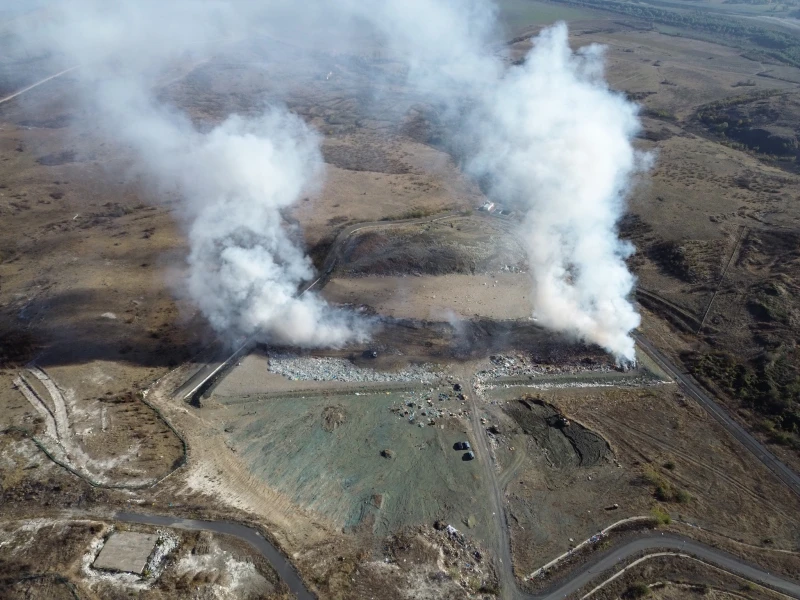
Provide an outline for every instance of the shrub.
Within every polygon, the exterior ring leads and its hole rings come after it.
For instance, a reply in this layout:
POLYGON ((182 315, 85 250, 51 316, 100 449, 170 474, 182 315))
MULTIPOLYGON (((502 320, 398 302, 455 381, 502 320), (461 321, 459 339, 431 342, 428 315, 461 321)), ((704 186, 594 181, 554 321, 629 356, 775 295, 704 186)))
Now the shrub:
POLYGON ((669 525, 671 522, 671 518, 668 512, 662 508, 657 506, 652 509, 652 514, 655 519, 659 524, 664 525, 669 525))
POLYGON ((637 582, 628 587, 626 591, 623 595, 624 598, 629 599, 636 599, 645 597, 649 595, 651 591, 649 587, 645 583, 641 582, 637 582))
POLYGON ((654 493, 655 498, 662 502, 669 502, 672 498, 671 490, 667 487, 659 485, 656 489, 654 493))

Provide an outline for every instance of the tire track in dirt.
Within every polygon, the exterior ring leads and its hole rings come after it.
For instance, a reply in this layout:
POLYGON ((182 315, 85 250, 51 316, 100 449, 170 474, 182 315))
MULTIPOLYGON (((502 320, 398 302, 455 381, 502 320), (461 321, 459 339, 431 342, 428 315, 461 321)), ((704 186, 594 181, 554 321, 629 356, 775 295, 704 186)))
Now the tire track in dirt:
POLYGON ((12 381, 17 388, 29 402, 45 421, 46 427, 46 435, 56 441, 58 440, 56 427, 54 418, 50 410, 38 395, 23 377, 19 375, 12 381))
POLYGON ((758 460, 768 469, 789 489, 796 495, 800 497, 800 476, 774 455, 761 443, 757 440, 719 404, 703 391, 700 385, 690 376, 684 372, 646 338, 639 333, 633 331, 633 336, 641 349, 664 370, 666 374, 674 379, 684 391, 699 403, 732 437, 738 441, 758 460))
POLYGON ((500 477, 499 484, 503 490, 507 487, 511 480, 516 474, 526 457, 526 451, 522 448, 515 448, 515 455, 512 461, 503 471, 500 477))
POLYGON ((31 364, 27 370, 42 383, 50 395, 53 402, 55 423, 59 439, 65 450, 69 453, 75 450, 72 446, 68 415, 64 398, 61 392, 52 380, 40 369, 31 364))
POLYGON ((719 469, 695 458, 674 445, 646 432, 640 430, 630 425, 617 421, 611 423, 609 418, 595 413, 594 418, 603 423, 606 428, 613 431, 616 429, 616 437, 623 440, 626 434, 619 431, 621 427, 627 430, 627 434, 645 442, 649 442, 662 449, 666 449, 671 453, 680 457, 687 462, 700 469, 711 473, 754 500, 767 506, 774 511, 784 517, 791 520, 793 516, 788 515, 784 510, 771 502, 769 498, 754 491, 719 469))

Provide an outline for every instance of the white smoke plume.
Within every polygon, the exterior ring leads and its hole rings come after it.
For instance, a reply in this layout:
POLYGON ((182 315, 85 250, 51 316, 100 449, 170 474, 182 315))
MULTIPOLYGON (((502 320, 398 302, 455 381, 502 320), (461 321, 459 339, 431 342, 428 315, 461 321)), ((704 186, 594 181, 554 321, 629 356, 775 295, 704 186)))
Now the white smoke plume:
POLYGON ((571 51, 565 23, 541 31, 524 63, 506 68, 506 59, 493 43, 493 4, 479 0, 388 0, 361 12, 387 39, 395 54, 408 60, 410 82, 446 106, 448 114, 460 114, 459 151, 463 153, 468 171, 488 183, 490 196, 523 214, 519 233, 525 242, 533 281, 533 306, 540 324, 602 346, 622 361, 635 361, 634 343, 630 333, 641 321, 629 299, 635 282, 624 261, 635 249, 617 238, 617 223, 624 212, 624 200, 634 173, 647 167, 648 157, 635 151, 631 142, 640 127, 636 106, 608 88, 603 78, 603 51, 598 45, 571 51))
POLYGON ((222 2, 122 0, 111 3, 95 0, 77 0, 58 5, 38 29, 25 33, 42 49, 76 65, 86 100, 106 134, 135 150, 140 171, 164 192, 178 191, 183 200, 179 213, 187 218, 190 245, 188 287, 191 297, 217 332, 230 341, 246 336, 260 335, 272 341, 302 346, 337 346, 366 337, 366 325, 344 312, 333 309, 314 293, 297 294, 299 286, 314 277, 314 268, 281 214, 306 192, 320 185, 324 170, 317 136, 298 118, 279 107, 269 108, 261 118, 250 119, 234 116, 203 134, 180 111, 156 102, 156 83, 172 67, 208 54, 214 46, 242 34, 248 16, 240 10, 247 5, 222 2))
POLYGON ((472 127, 480 146, 469 167, 477 175, 490 177, 493 197, 523 210, 525 216, 520 230, 526 245, 533 282, 533 306, 540 323, 552 329, 567 332, 606 348, 620 359, 634 361, 634 343, 629 333, 641 322, 629 299, 635 282, 624 261, 634 251, 631 245, 618 240, 616 225, 624 210, 624 197, 633 174, 645 164, 630 142, 639 129, 636 107, 619 94, 611 92, 604 82, 602 49, 593 45, 573 54, 568 44, 566 25, 559 24, 540 33, 524 63, 510 68, 483 98, 472 127))
POLYGON ((299 286, 316 276, 310 261, 292 236, 280 212, 293 204, 323 173, 317 137, 300 119, 276 107, 259 118, 247 120, 234 115, 206 134, 198 133, 191 125, 172 118, 163 118, 157 108, 124 126, 123 135, 137 147, 148 170, 165 187, 177 185, 187 202, 184 210, 190 218, 189 292, 216 331, 235 337, 262 333, 272 341, 301 346, 339 346, 348 341, 365 337, 365 328, 344 312, 332 310, 315 293, 297 294, 299 286))
POLYGON ((316 137, 301 122, 276 108, 253 122, 234 117, 209 133, 198 133, 185 118, 155 102, 148 83, 172 58, 206 53, 222 39, 253 34, 253 25, 286 26, 310 48, 316 47, 315 35, 302 33, 309 24, 336 24, 322 34, 351 40, 365 26, 375 31, 395 59, 405 63, 412 92, 444 108, 467 171, 487 183, 489 196, 517 210, 532 272, 534 311, 542 325, 603 346, 622 360, 634 360, 632 331, 640 321, 629 299, 634 281, 624 262, 634 249, 618 239, 616 228, 632 176, 647 160, 633 150, 632 139, 639 127, 636 108, 604 83, 602 50, 593 46, 574 52, 569 49, 566 26, 559 24, 540 33, 524 63, 511 67, 499 41, 495 5, 489 0, 310 0, 306 3, 268 0, 258 4, 234 1, 76 0, 64 3, 48 38, 53 49, 79 63, 92 99, 109 130, 134 146, 153 177, 166 187, 178 186, 186 200, 191 247, 189 287, 195 300, 217 330, 244 336, 263 329, 283 341, 306 345, 338 345, 363 336, 363 329, 310 294, 297 299, 294 289, 313 274, 310 263, 295 242, 280 214, 320 177, 321 164, 316 137))

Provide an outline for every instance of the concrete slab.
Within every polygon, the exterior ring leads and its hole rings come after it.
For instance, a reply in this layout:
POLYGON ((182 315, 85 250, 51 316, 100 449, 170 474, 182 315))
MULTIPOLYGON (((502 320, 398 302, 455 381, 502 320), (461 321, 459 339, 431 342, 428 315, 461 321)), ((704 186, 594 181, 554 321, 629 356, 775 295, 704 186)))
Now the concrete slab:
POLYGON ((126 572, 141 575, 154 548, 159 535, 153 534, 126 532, 116 532, 108 539, 95 561, 93 566, 98 569, 126 572))

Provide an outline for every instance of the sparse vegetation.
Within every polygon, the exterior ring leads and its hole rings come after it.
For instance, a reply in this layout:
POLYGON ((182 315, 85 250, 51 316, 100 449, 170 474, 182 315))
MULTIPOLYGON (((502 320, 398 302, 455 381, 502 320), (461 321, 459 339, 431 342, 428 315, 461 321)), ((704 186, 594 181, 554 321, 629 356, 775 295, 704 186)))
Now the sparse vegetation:
POLYGON ((628 588, 623 595, 623 598, 633 600, 646 597, 646 596, 650 595, 651 591, 647 584, 641 582, 637 582, 628 587, 628 588))
POLYGON ((650 246, 647 252, 650 259, 658 265, 661 270, 670 275, 688 283, 696 283, 713 279, 717 272, 716 264, 719 250, 718 246, 705 242, 688 240, 683 242, 669 241, 657 242, 650 246))
POLYGON ((711 133, 766 157, 795 158, 800 150, 800 144, 792 127, 793 113, 797 111, 797 106, 792 97, 782 90, 764 90, 751 94, 733 97, 713 102, 700 107, 695 114, 695 119, 707 128, 711 133))
POLYGON ((688 503, 691 499, 691 495, 685 490, 676 487, 658 472, 649 467, 645 469, 643 476, 646 482, 655 488, 653 494, 658 501, 668 503, 679 503, 683 504, 688 503))
POLYGON ((394 215, 387 216, 380 219, 383 221, 387 221, 411 219, 418 219, 428 217, 443 211, 439 208, 433 207, 412 207, 404 212, 394 215))
POLYGON ((800 451, 800 370, 787 352, 763 353, 753 360, 745 362, 728 353, 719 351, 702 354, 698 353, 686 353, 683 358, 698 379, 719 387, 728 395, 764 418, 758 426, 772 443, 789 446, 800 451))

